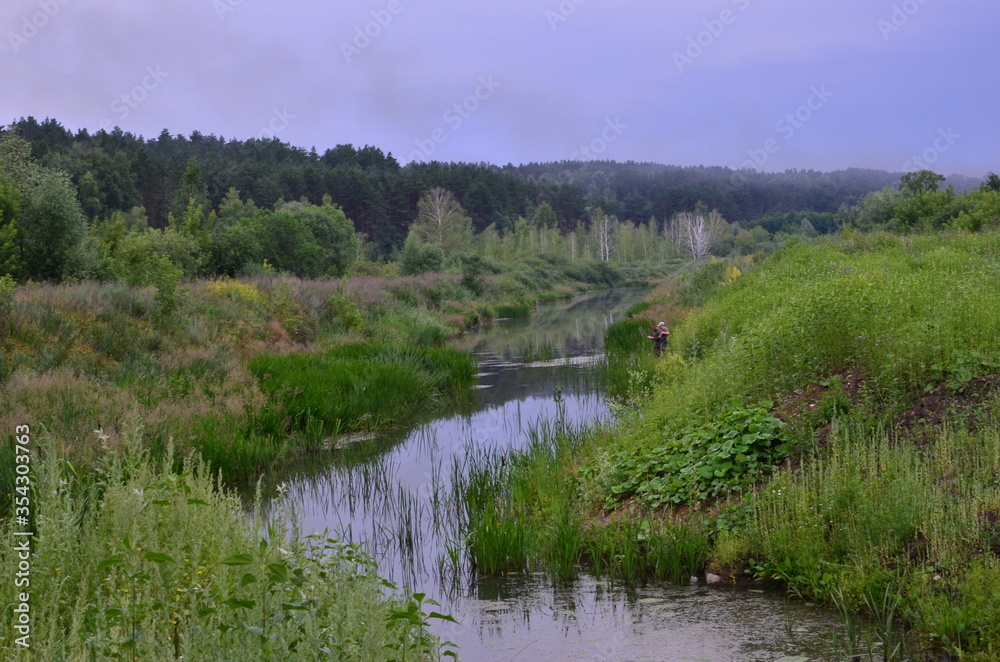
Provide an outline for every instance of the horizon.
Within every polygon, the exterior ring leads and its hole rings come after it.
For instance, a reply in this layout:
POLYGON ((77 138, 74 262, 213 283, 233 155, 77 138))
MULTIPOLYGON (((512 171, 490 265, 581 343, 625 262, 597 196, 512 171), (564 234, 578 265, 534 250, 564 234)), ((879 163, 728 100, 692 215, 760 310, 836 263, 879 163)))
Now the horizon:
POLYGON ((0 116, 54 118, 71 131, 120 128, 147 139, 167 127, 171 134, 272 138, 321 153, 340 144, 372 145, 405 164, 417 161, 505 164, 603 160, 689 167, 752 168, 764 173, 869 169, 895 173, 922 169, 977 178, 999 169, 1000 135, 992 116, 1000 74, 976 63, 991 61, 995 48, 990 27, 1000 21, 1000 5, 981 0, 949 5, 922 0, 846 0, 834 6, 803 6, 790 0, 726 0, 651 6, 633 0, 611 6, 586 0, 516 0, 502 5, 472 6, 452 0, 415 4, 410 0, 370 0, 318 8, 297 0, 280 6, 255 0, 188 0, 166 7, 137 5, 119 0, 13 0, 0 8, 0 60, 8 72, 10 93, 0 100, 0 116))

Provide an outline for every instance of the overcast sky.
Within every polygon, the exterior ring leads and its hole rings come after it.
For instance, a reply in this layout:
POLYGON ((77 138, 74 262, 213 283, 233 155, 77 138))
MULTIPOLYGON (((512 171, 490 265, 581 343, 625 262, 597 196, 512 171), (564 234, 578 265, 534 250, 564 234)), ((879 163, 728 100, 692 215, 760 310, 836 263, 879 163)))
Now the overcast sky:
POLYGON ((338 144, 375 145, 401 160, 485 161, 498 164, 594 158, 688 165, 753 166, 766 171, 868 167, 899 171, 928 167, 942 173, 978 176, 1000 169, 998 29, 1000 4, 997 0, 664 0, 659 2, 632 0, 348 0, 339 2, 256 0, 175 0, 159 3, 121 0, 4 0, 0 8, 1 125, 23 116, 53 117, 72 130, 117 126, 152 139, 161 132, 217 134, 229 138, 271 137, 320 152, 338 144))

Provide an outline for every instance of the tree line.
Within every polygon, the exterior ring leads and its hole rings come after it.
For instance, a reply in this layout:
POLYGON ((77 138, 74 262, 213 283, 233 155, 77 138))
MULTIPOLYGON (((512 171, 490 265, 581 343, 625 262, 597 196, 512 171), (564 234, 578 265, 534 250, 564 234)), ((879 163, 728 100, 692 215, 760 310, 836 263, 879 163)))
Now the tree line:
MULTIPOLYGON (((886 172, 853 169, 829 173, 797 171, 775 174, 702 167, 685 168, 646 163, 569 162, 515 166, 434 162, 403 165, 376 147, 337 146, 320 154, 273 140, 227 140, 194 132, 189 137, 164 131, 151 141, 120 130, 72 133, 56 121, 25 118, 0 131, 0 271, 22 280, 58 280, 68 277, 110 278, 132 282, 277 269, 309 277, 342 275, 352 262, 403 258, 412 270, 455 265, 471 252, 495 262, 508 262, 519 256, 549 254, 572 260, 642 262, 686 251, 696 258, 706 255, 744 255, 775 248, 788 236, 825 234, 846 227, 916 226, 915 218, 936 214, 940 226, 971 208, 971 180, 960 178, 941 190, 942 178, 917 184, 886 172)), ((970 227, 989 223, 989 211, 978 208, 970 227)))
POLYGON ((165 228, 168 215, 186 205, 182 179, 190 159, 198 160, 207 201, 216 209, 231 187, 263 208, 273 208, 280 200, 305 200, 318 205, 328 194, 385 256, 402 245, 422 194, 436 185, 454 193, 479 231, 494 223, 501 232, 512 226, 519 216, 527 217, 544 201, 553 207, 560 229, 570 231, 585 217, 587 209, 598 206, 620 219, 636 222, 662 221, 701 202, 731 220, 743 223, 772 214, 798 211, 835 212, 840 205, 899 181, 897 175, 876 171, 854 169, 830 173, 807 171, 765 174, 706 167, 684 168, 645 163, 581 162, 496 166, 485 164, 412 163, 403 168, 392 155, 370 146, 337 145, 321 154, 272 139, 227 140, 222 137, 193 132, 190 136, 174 135, 165 130, 153 140, 119 130, 73 133, 51 118, 41 122, 29 117, 15 122, 7 129, 31 143, 32 155, 41 165, 63 171, 77 188, 85 218, 109 218, 112 212, 143 206, 153 227, 165 228))

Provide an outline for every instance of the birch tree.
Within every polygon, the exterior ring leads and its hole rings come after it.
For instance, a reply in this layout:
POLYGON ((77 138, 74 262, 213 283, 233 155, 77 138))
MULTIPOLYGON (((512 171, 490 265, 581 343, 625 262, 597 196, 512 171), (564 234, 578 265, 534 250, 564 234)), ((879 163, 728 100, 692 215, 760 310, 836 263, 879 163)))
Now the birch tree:
POLYGON ((591 221, 592 227, 598 246, 598 260, 606 262, 610 260, 614 240, 616 219, 612 216, 607 215, 602 209, 598 208, 591 213, 591 221))
POLYGON ((418 203, 418 217, 411 227, 411 233, 426 243, 439 245, 447 256, 467 246, 472 240, 472 222, 452 193, 444 189, 437 187, 425 193, 418 203))
POLYGON ((690 254, 695 261, 702 259, 707 255, 713 243, 725 228, 727 224, 719 213, 714 210, 707 215, 684 212, 678 214, 671 220, 670 231, 672 240, 690 254))

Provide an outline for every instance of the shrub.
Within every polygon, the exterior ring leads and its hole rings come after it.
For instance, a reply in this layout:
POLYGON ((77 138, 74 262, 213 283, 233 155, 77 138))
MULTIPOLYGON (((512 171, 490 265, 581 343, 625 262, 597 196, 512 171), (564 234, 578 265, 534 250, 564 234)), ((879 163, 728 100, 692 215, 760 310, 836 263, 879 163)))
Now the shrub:
POLYGON ((433 271, 440 271, 443 265, 444 253, 440 246, 433 244, 426 244, 411 236, 406 242, 399 258, 400 274, 405 275, 410 275, 433 271))
POLYGON ((326 307, 326 313, 329 319, 334 322, 345 330, 360 330, 364 322, 364 318, 358 310, 355 304, 343 293, 339 293, 332 296, 327 300, 326 307))

